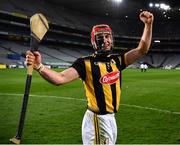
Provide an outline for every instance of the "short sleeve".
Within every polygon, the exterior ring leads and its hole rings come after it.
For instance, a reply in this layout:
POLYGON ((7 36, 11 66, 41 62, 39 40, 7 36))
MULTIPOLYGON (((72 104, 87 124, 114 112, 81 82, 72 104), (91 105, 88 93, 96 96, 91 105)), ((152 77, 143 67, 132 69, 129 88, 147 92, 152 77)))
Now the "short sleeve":
POLYGON ((82 80, 85 80, 86 76, 86 73, 84 59, 82 58, 78 58, 72 65, 71 67, 75 68, 79 75, 82 80))
POLYGON ((115 59, 117 64, 118 69, 121 71, 125 69, 126 67, 125 61, 125 57, 124 54, 117 54, 119 55, 115 55, 115 59))
POLYGON ((126 63, 125 56, 124 54, 120 56, 121 58, 121 70, 125 69, 126 68, 126 64, 125 61, 126 63))

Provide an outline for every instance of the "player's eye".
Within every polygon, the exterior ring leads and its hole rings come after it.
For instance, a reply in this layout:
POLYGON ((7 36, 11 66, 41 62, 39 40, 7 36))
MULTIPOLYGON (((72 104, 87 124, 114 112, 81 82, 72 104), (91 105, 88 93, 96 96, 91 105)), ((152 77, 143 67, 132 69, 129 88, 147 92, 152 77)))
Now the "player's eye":
POLYGON ((110 38, 110 34, 106 34, 105 37, 106 38, 110 38))

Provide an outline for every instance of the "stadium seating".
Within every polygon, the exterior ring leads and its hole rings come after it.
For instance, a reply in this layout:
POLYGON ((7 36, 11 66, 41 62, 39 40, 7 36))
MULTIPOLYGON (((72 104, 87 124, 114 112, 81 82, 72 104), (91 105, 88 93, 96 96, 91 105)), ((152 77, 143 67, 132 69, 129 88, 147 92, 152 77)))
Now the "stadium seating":
MULTIPOLYGON (((141 36, 143 26, 141 22, 134 19, 114 19, 106 17, 99 17, 86 14, 65 8, 54 4, 39 0, 29 1, 17 0, 19 1, 6 0, 2 0, 0 6, 1 12, 8 15, 4 16, 5 20, 0 17, 0 34, 3 35, 16 37, 25 38, 29 40, 29 33, 30 33, 28 25, 29 21, 28 17, 37 12, 41 12, 47 16, 51 23, 50 30, 45 38, 47 42, 40 46, 40 50, 43 56, 43 62, 48 64, 49 63, 57 63, 57 62, 70 64, 74 61, 79 57, 89 54, 93 52, 90 42, 90 31, 93 25, 101 23, 107 23, 112 27, 114 31, 114 35, 116 36, 115 43, 118 46, 130 48, 135 47, 141 36), (124 41, 126 45, 122 45, 124 41), (51 45, 46 43, 54 43, 51 45)), ((179 45, 173 45, 179 42, 180 33, 180 29, 175 29, 180 25, 180 21, 157 22, 155 21, 153 32, 153 40, 160 39, 168 45, 167 50, 170 49, 176 52, 179 48, 179 45)), ((180 59, 178 54, 173 53, 169 53, 165 51, 162 53, 154 53, 158 50, 160 51, 165 50, 163 45, 157 49, 155 44, 153 45, 150 52, 145 56, 137 61, 133 66, 138 66, 141 62, 145 62, 150 66, 155 68, 159 67, 163 68, 170 65, 174 68, 180 65, 180 59)), ((4 53, 16 53, 22 56, 20 61, 24 61, 23 55, 30 47, 26 44, 30 41, 21 42, 5 41, 4 37, 1 43, 3 51, 0 54, 0 62, 7 63, 15 63, 5 57, 4 53), (9 47, 12 50, 8 50, 9 47)))

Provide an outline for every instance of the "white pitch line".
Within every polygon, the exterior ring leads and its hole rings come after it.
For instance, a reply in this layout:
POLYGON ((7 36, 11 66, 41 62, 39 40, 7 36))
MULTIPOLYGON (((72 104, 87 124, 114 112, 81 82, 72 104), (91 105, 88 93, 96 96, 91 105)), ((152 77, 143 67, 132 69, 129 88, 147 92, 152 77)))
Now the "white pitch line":
MULTIPOLYGON (((141 106, 129 104, 122 104, 122 103, 119 105, 130 107, 142 109, 149 110, 151 110, 164 113, 173 114, 180 115, 180 112, 175 112, 167 110, 155 108, 141 106)), ((82 101, 86 101, 86 99, 81 99, 70 97, 64 97, 56 96, 42 95, 31 95, 29 96, 35 97, 50 98, 55 98, 59 99, 72 100, 82 101)), ((23 96, 23 94, 18 94, 4 93, 0 93, 0 95, 11 96, 23 96)))
MULTIPOLYGON (((82 99, 67 97, 54 96, 46 95, 30 95, 28 96, 36 97, 49 98, 55 98, 59 99, 72 100, 85 101, 86 101, 86 99, 82 99)), ((0 93, 0 95, 4 95, 9 96, 7 95, 12 96, 22 96, 25 94, 16 94, 4 93, 0 93)))
POLYGON ((126 104, 121 104, 121 105, 129 107, 139 108, 140 109, 151 110, 160 112, 172 114, 176 114, 180 115, 180 112, 175 112, 167 110, 155 108, 145 107, 136 105, 126 104))

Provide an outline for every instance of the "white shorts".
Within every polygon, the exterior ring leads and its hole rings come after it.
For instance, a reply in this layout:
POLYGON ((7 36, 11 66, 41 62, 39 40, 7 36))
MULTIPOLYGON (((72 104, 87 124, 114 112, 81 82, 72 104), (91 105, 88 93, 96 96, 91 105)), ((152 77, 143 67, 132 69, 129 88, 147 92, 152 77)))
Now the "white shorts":
POLYGON ((115 118, 114 114, 99 115, 92 112, 93 111, 87 110, 85 113, 82 124, 82 138, 83 144, 114 144, 116 143, 117 133, 117 127, 115 118))

